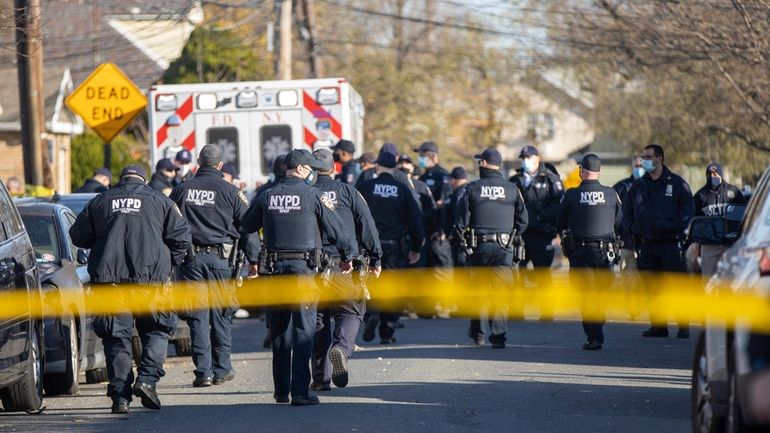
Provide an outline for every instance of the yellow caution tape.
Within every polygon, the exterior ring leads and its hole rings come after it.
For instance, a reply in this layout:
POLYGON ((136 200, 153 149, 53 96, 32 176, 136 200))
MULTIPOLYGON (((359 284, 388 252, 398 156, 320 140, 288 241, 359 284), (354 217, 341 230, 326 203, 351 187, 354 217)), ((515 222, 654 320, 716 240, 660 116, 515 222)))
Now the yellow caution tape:
MULTIPOLYGON (((373 299, 368 304, 374 308, 398 311, 409 309, 420 314, 435 315, 437 305, 458 317, 477 317, 481 314, 503 313, 512 319, 540 313, 567 319, 583 318, 591 320, 630 320, 636 318, 661 324, 670 320, 685 323, 714 323, 750 325, 755 331, 770 333, 770 304, 757 287, 743 287, 744 293, 734 293, 729 282, 712 282, 706 285, 702 277, 684 274, 612 274, 602 271, 586 272, 575 269, 571 272, 525 271, 513 272, 509 269, 483 268, 457 268, 453 269, 417 269, 384 271, 379 279, 370 276, 367 285, 373 299)), ((90 314, 111 314, 123 312, 144 313, 162 310, 188 311, 216 304, 237 302, 241 307, 282 306, 316 302, 333 304, 344 300, 345 296, 324 285, 317 276, 265 276, 245 281, 242 287, 236 288, 234 282, 228 282, 225 290, 216 289, 217 283, 194 283, 179 282, 160 288, 132 284, 110 285, 93 285, 84 298, 67 289, 45 291, 42 299, 37 299, 24 292, 14 291, 0 292, 0 317, 14 318, 29 314, 35 317, 60 315, 63 310, 85 307, 90 314)), ((363 289, 358 289, 357 298, 364 297, 363 289)))

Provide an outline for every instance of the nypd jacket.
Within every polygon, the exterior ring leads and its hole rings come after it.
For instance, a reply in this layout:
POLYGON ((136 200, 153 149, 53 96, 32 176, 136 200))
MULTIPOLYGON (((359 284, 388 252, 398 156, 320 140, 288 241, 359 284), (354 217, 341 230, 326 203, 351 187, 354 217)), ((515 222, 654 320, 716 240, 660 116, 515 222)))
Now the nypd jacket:
POLYGON ((166 195, 170 195, 171 190, 175 187, 174 178, 168 178, 158 171, 156 171, 152 176, 148 184, 152 188, 157 191, 162 192, 166 195))
MULTIPOLYGON (((622 204, 628 201, 628 196, 630 188, 636 180, 633 176, 630 176, 622 180, 613 185, 613 188, 617 194, 622 204)), ((616 234, 618 234, 622 240, 624 249, 634 249, 633 237, 629 231, 621 224, 621 226, 616 228, 616 234)))
POLYGON ((88 178, 81 187, 74 191, 76 193, 99 193, 109 190, 104 185, 97 181, 92 178, 88 178))
POLYGON ((673 173, 664 164, 662 176, 657 180, 653 180, 649 174, 645 174, 633 184, 629 191, 628 200, 623 203, 623 227, 630 232, 634 239, 643 242, 674 242, 684 239, 684 232, 693 216, 694 212, 694 204, 692 195, 689 185, 679 176, 673 173))
POLYGON ((350 160, 342 165, 340 173, 336 179, 346 184, 351 185, 355 185, 358 173, 358 163, 354 160, 350 160))
POLYGON ((526 234, 534 233, 545 234, 553 236, 556 232, 557 219, 559 212, 561 199, 564 193, 562 183, 559 176, 547 169, 542 162, 539 170, 532 178, 530 184, 526 183, 526 176, 521 170, 509 179, 518 187, 522 195, 528 212, 529 222, 526 234))
POLYGON ((249 262, 254 263, 258 261, 259 246, 258 235, 251 236, 243 231, 243 220, 248 206, 248 202, 245 196, 238 188, 224 180, 222 173, 218 169, 205 167, 199 169, 193 178, 175 187, 171 193, 170 197, 178 206, 182 214, 188 221, 190 225, 193 245, 210 246, 225 244, 233 244, 235 240, 243 239, 239 247, 245 252, 249 262))
POLYGON ((284 177, 273 187, 260 194, 246 213, 243 224, 244 231, 253 233, 262 228, 264 229, 264 247, 272 252, 289 251, 308 251, 322 248, 321 231, 326 236, 329 244, 335 245, 342 259, 348 262, 356 252, 355 239, 348 234, 339 215, 335 212, 333 203, 324 197, 321 191, 304 183, 302 179, 292 176, 284 177))
POLYGON ((165 282, 171 275, 172 266, 181 264, 190 245, 191 239, 189 226, 174 203, 163 194, 154 190, 138 179, 126 178, 111 189, 95 197, 78 216, 69 233, 73 241, 78 248, 91 248, 88 269, 92 281, 96 283, 112 283, 131 282, 144 284, 165 282))
POLYGON ((465 187, 465 192, 459 197, 455 217, 455 225, 461 233, 467 228, 473 228, 477 234, 513 234, 514 230, 519 235, 527 229, 528 223, 528 212, 520 192, 517 187, 505 180, 500 171, 480 168, 480 179, 468 183, 465 187))
POLYGON ((452 190, 450 182, 450 174, 444 168, 439 165, 437 165, 425 170, 424 174, 420 175, 420 180, 426 184, 429 187, 435 201, 439 206, 443 206, 449 200, 452 190))
MULTIPOLYGON (((375 267, 379 266, 382 252, 376 225, 366 202, 359 192, 350 185, 337 180, 333 180, 330 176, 320 175, 315 185, 334 206, 335 210, 341 218, 345 228, 355 228, 356 237, 360 246, 368 252, 371 264, 375 267)), ((324 233, 322 237, 324 250, 333 256, 337 255, 337 250, 329 241, 328 236, 324 233)), ((354 254, 358 254, 357 248, 354 254)))
POLYGON ((407 232, 409 236, 410 246, 410 252, 420 252, 425 237, 422 225, 422 216, 411 190, 404 184, 398 181, 389 173, 383 173, 376 178, 363 183, 359 190, 369 206, 381 240, 396 241, 402 240, 407 232))
POLYGON ((567 190, 562 200, 558 226, 561 230, 569 229, 574 239, 578 241, 614 241, 616 230, 622 226, 622 212, 620 199, 614 189, 600 184, 598 180, 584 180, 578 187, 567 190))
POLYGON ((737 187, 722 181, 718 187, 714 188, 708 183, 697 192, 694 197, 695 212, 695 216, 723 216, 725 212, 725 207, 730 204, 745 204, 746 200, 741 192, 737 187))

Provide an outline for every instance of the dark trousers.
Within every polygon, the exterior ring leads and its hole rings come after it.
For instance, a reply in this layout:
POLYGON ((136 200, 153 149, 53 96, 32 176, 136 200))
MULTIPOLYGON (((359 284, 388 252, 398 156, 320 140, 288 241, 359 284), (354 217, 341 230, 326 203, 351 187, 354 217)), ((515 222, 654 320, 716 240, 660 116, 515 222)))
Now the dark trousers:
MULTIPOLYGON (((613 266, 607 259, 605 254, 596 246, 577 246, 573 251, 569 252, 568 258, 570 265, 570 279, 573 286, 581 288, 587 296, 591 290, 596 289, 604 290, 612 284, 613 277, 611 271, 613 266)), ((600 321, 583 320, 583 328, 588 341, 604 342, 603 326, 605 322, 604 317, 604 304, 594 299, 583 303, 582 308, 584 314, 593 317, 602 316, 600 321)))
MULTIPOLYGON (((551 244, 554 236, 544 233, 527 233, 526 231, 522 237, 525 244, 525 260, 519 263, 520 268, 524 270, 529 279, 539 288, 548 288, 552 281, 550 269, 554 259, 555 251, 551 244), (526 270, 527 264, 531 261, 535 269, 531 272, 526 270)), ((552 318, 552 307, 546 299, 541 309, 541 318, 552 318)))
POLYGON ((449 268, 453 266, 453 261, 451 244, 448 239, 440 240, 436 238, 425 243, 429 246, 429 266, 434 267, 449 268))
MULTIPOLYGON (((645 278, 645 272, 655 271, 660 272, 686 272, 686 267, 684 261, 682 248, 680 243, 672 241, 659 243, 641 242, 638 247, 637 256, 637 266, 639 271, 642 271, 642 278, 645 278)), ((662 317, 654 317, 652 321, 655 322, 666 323, 668 318, 662 317)), ((679 322, 679 328, 683 330, 688 328, 688 324, 684 321, 679 322)), ((644 284, 648 288, 654 288, 654 284, 644 284)), ((668 328, 665 326, 658 326, 661 328, 668 328)))
POLYGON ((329 349, 333 346, 339 347, 348 359, 352 355, 355 345, 355 340, 362 322, 365 309, 365 304, 361 287, 356 284, 352 274, 341 275, 338 263, 335 264, 327 284, 322 290, 330 290, 334 296, 344 300, 342 301, 320 307, 317 315, 316 330, 314 339, 312 363, 313 371, 313 380, 317 383, 328 384, 331 380, 331 366, 328 355, 329 349), (330 327, 332 318, 334 322, 334 328, 330 327))
MULTIPOLYGON (((381 260, 382 269, 399 269, 407 267, 408 262, 399 244, 383 241, 382 247, 383 253, 381 260)), ((395 328, 400 315, 398 312, 386 311, 377 311, 367 306, 367 310, 364 319, 368 319, 372 314, 379 314, 380 323, 378 330, 381 339, 387 339, 392 338, 395 332, 395 328)))
POLYGON ((134 382, 134 375, 132 369, 132 348, 131 341, 133 332, 134 322, 143 346, 141 361, 138 366, 136 381, 155 385, 165 373, 163 366, 166 357, 169 335, 174 331, 177 319, 175 313, 168 313, 158 312, 140 316, 134 316, 130 311, 122 314, 97 316, 94 321, 94 332, 102 339, 106 360, 106 364, 109 381, 107 395, 114 399, 120 397, 132 401, 132 386, 134 382))
POLYGON ((294 397, 308 395, 311 378, 310 363, 316 326, 316 316, 318 293, 314 278, 314 271, 308 267, 306 261, 298 260, 286 260, 277 262, 274 266, 274 275, 298 275, 292 284, 289 280, 282 280, 282 290, 293 290, 301 300, 293 306, 273 309, 270 316, 270 328, 272 341, 273 361, 272 365, 275 393, 278 397, 290 395, 294 397))
POLYGON ((196 377, 222 377, 231 371, 232 317, 237 308, 237 300, 235 294, 235 287, 231 279, 232 271, 227 260, 214 253, 201 252, 177 269, 179 278, 186 281, 189 292, 189 307, 182 317, 189 324, 193 353, 192 358, 196 367, 195 372, 196 377), (200 305, 208 305, 208 308, 196 309, 200 305))
MULTIPOLYGON (((473 267, 488 268, 492 270, 491 278, 485 275, 478 281, 487 283, 484 289, 490 288, 494 291, 513 288, 513 274, 512 263, 513 257, 512 250, 504 248, 496 242, 483 242, 478 244, 473 254, 468 257, 468 265, 473 267)), ((480 316, 487 313, 490 331, 490 342, 499 342, 504 343, 506 340, 508 304, 494 295, 483 300, 484 304, 489 305, 479 312, 480 316)), ((469 334, 472 337, 483 335, 480 319, 471 319, 469 334)))
POLYGON ((465 249, 459 245, 460 244, 452 240, 451 245, 451 249, 453 265, 455 267, 462 267, 466 266, 467 262, 467 258, 465 249))

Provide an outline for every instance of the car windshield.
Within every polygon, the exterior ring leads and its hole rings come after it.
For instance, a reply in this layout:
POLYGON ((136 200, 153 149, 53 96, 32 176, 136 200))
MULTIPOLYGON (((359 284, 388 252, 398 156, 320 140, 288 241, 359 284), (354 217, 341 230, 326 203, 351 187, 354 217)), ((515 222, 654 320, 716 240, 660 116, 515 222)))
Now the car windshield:
POLYGON ((53 216, 27 215, 22 217, 23 221, 28 233, 36 255, 38 262, 56 262, 60 257, 60 249, 53 216))
POLYGON ((97 194, 72 194, 63 196, 59 199, 59 203, 71 209, 76 216, 80 214, 80 213, 86 206, 95 196, 97 194))

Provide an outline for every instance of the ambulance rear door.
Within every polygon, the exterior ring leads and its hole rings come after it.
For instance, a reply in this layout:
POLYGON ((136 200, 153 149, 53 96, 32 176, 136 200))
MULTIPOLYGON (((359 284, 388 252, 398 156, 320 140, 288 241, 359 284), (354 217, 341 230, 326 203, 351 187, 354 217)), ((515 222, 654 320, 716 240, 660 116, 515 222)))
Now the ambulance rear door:
POLYGON ((302 112, 299 103, 299 93, 295 90, 271 90, 259 89, 259 107, 249 112, 250 138, 252 145, 253 165, 255 172, 255 180, 264 181, 272 172, 272 167, 275 157, 282 154, 287 154, 291 149, 300 148, 311 150, 304 145, 303 138, 302 112))
POLYGON ((223 148, 223 162, 234 164, 239 174, 239 178, 246 183, 249 189, 253 188, 256 180, 254 175, 259 169, 259 161, 258 157, 249 145, 249 111, 199 111, 194 114, 195 118, 196 157, 204 145, 215 144, 223 148))

